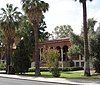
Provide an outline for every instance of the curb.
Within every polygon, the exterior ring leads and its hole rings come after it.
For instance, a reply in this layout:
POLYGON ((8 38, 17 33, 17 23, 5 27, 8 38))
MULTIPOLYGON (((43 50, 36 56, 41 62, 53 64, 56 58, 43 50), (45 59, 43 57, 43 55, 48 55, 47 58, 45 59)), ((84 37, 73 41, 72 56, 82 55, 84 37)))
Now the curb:
POLYGON ((64 78, 50 78, 38 77, 32 76, 34 77, 30 77, 19 75, 14 75, 4 74, 0 74, 0 77, 3 78, 16 79, 21 80, 34 81, 39 82, 52 83, 59 84, 63 85, 61 84, 67 85, 65 84, 72 85, 100 85, 99 83, 91 82, 83 83, 85 82, 81 83, 83 82, 77 82, 68 80, 64 78))
MULTIPOLYGON (((31 81, 42 82, 49 83, 62 84, 75 85, 83 85, 81 84, 77 84, 65 83, 59 82, 53 81, 55 82, 51 81, 47 81, 43 80, 44 81, 40 80, 32 79, 22 78, 18 78, 12 77, 2 76, 0 75, 1 78, 6 78, 13 79, 24 80, 31 81)), ((36 76, 36 78, 37 78, 37 77, 36 76)))

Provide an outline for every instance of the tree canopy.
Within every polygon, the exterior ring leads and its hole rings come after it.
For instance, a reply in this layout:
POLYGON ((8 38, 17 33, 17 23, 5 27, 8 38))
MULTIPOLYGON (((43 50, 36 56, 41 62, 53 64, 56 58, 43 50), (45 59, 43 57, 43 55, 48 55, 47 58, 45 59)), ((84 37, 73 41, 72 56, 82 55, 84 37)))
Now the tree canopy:
POLYGON ((62 26, 57 26, 54 28, 53 35, 54 35, 56 39, 69 37, 71 31, 72 33, 73 31, 73 30, 70 25, 60 25, 62 26))

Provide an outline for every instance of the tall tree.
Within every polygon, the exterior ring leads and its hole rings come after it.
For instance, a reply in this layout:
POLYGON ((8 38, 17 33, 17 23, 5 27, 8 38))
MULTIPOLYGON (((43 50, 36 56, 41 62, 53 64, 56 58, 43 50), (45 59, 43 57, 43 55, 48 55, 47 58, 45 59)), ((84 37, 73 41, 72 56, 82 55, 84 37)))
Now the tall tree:
POLYGON ((44 41, 48 39, 50 35, 50 33, 44 30, 47 28, 46 23, 44 20, 45 16, 44 18, 44 14, 41 19, 41 21, 39 27, 39 40, 40 42, 44 41))
POLYGON ((95 36, 93 39, 95 41, 91 44, 93 44, 92 48, 92 52, 94 55, 93 61, 95 62, 93 62, 95 70, 96 73, 100 73, 100 24, 96 31, 95 36))
POLYGON ((12 4, 7 4, 5 9, 3 8, 1 8, 2 13, 0 19, 0 27, 3 31, 4 36, 5 38, 5 40, 6 44, 5 42, 6 59, 7 69, 7 73, 10 73, 10 69, 9 68, 11 64, 11 60, 12 52, 13 45, 15 36, 15 30, 18 29, 19 24, 21 19, 20 16, 21 16, 21 12, 17 11, 18 7, 14 7, 14 9, 12 4))
POLYGON ((70 57, 71 55, 75 55, 80 56, 78 55, 84 56, 84 46, 83 37, 75 34, 73 33, 71 33, 70 36, 70 40, 72 44, 72 45, 69 49, 68 55, 69 53, 70 57))
POLYGON ((88 21, 87 26, 89 35, 92 35, 94 32, 94 27, 97 22, 94 18, 89 18, 88 21))
POLYGON ((90 68, 92 66, 94 53, 92 50, 92 49, 94 46, 94 40, 96 31, 95 33, 94 28, 94 27, 97 21, 95 20, 93 19, 95 18, 89 18, 88 21, 87 25, 88 29, 88 40, 89 46, 88 44, 89 48, 89 52, 90 60, 90 66, 91 64, 90 68))
POLYGON ((62 25, 60 26, 56 26, 54 29, 53 34, 54 34, 56 39, 60 38, 64 38, 69 37, 69 33, 73 31, 73 30, 70 25, 62 25))
MULTIPOLYGON (((34 61, 34 58, 32 56, 34 48, 31 47, 34 47, 34 35, 33 37, 34 33, 34 29, 33 31, 32 26, 27 17, 28 16, 22 16, 22 20, 20 29, 18 30, 17 31, 18 38, 21 38, 16 40, 20 40, 19 41, 21 40, 22 37, 25 45, 25 49, 27 49, 27 52, 32 60, 30 61, 34 61)), ((44 18, 42 18, 42 19, 39 26, 39 42, 41 42, 45 40, 47 38, 48 38, 49 33, 45 31, 46 25, 46 24, 44 20, 44 18)), ((19 43, 18 41, 16 42, 19 43)))
POLYGON ((38 46, 39 38, 38 34, 39 36, 38 32, 39 28, 39 25, 41 21, 41 19, 43 15, 43 13, 47 11, 49 6, 48 3, 43 2, 45 1, 37 0, 22 0, 22 4, 23 6, 22 7, 23 9, 27 15, 33 27, 34 32, 35 44, 35 55, 34 53, 35 57, 35 67, 36 67, 35 71, 35 75, 38 76, 40 75, 40 64, 39 51, 38 46))
MULTIPOLYGON (((83 9, 83 27, 84 35, 83 33, 84 37, 84 56, 85 60, 84 69, 84 75, 86 76, 90 76, 90 70, 89 59, 89 55, 88 42, 88 34, 87 21, 87 9, 86 2, 87 0, 79 0, 80 3, 82 3, 83 9)), ((93 0, 88 0, 90 1, 91 1, 93 0)), ((78 0, 74 0, 76 1, 78 0)))
POLYGON ((22 73, 20 74, 27 72, 28 70, 31 66, 31 61, 30 60, 28 48, 26 48, 26 43, 24 41, 26 40, 21 40, 18 44, 13 56, 13 65, 16 73, 22 73))

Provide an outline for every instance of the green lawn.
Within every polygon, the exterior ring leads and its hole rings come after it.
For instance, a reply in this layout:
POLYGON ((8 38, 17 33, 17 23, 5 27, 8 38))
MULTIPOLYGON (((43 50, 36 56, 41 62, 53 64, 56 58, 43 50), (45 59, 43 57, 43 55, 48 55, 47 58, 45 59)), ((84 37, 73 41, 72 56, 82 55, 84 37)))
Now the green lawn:
POLYGON ((70 71, 66 72, 61 72, 61 76, 59 77, 68 78, 79 78, 83 77, 83 72, 79 72, 75 71, 77 72, 73 71, 70 71))
MULTIPOLYGON (((61 72, 61 74, 60 78, 75 78, 76 80, 76 78, 80 79, 78 78, 83 79, 88 79, 86 78, 91 79, 100 79, 100 75, 97 75, 93 76, 93 75, 90 77, 85 77, 83 72, 73 71, 65 71, 67 72, 63 71, 65 72, 61 72)), ((49 77, 49 78, 53 77, 51 73, 49 72, 41 72, 41 76, 44 77, 49 77)), ((34 72, 29 72, 24 75, 28 76, 34 76, 34 72)))

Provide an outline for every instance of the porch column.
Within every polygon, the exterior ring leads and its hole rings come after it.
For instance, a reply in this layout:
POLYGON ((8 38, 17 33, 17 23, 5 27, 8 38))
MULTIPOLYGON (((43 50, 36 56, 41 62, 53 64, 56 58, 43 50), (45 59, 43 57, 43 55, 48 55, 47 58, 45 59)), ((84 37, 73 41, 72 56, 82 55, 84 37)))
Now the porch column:
POLYGON ((81 55, 79 55, 79 67, 81 67, 81 55))
POLYGON ((41 47, 39 51, 40 51, 40 64, 41 62, 41 53, 42 55, 41 51, 41 47))
POLYGON ((64 68, 63 63, 63 49, 61 47, 61 59, 62 65, 62 69, 63 71, 63 66, 64 68))
POLYGON ((76 67, 76 62, 74 60, 74 67, 76 67))

